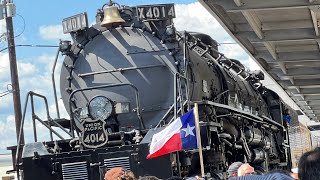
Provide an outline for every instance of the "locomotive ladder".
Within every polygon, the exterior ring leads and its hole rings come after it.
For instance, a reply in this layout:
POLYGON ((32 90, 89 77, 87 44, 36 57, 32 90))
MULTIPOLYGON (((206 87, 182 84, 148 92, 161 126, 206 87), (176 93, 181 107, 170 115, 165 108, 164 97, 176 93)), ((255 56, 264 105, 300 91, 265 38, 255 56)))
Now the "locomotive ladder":
POLYGON ((50 136, 51 141, 53 141, 53 134, 54 134, 58 137, 63 140, 65 139, 62 135, 52 128, 52 126, 58 127, 59 128, 64 132, 71 137, 72 137, 72 133, 68 131, 66 127, 64 127, 56 121, 68 121, 65 119, 57 119, 53 120, 50 116, 47 98, 44 96, 36 93, 32 91, 31 91, 27 93, 27 94, 25 102, 23 114, 21 124, 19 128, 20 128, 18 141, 15 154, 14 153, 14 149, 12 149, 13 153, 13 157, 15 157, 14 162, 14 163, 16 167, 18 179, 20 178, 19 173, 19 166, 22 146, 25 144, 21 144, 21 138, 23 131, 26 113, 27 108, 29 100, 29 96, 30 97, 31 109, 32 120, 33 126, 33 130, 34 142, 38 142, 37 134, 36 121, 40 122, 43 125, 49 130, 50 136), (45 104, 46 111, 47 121, 42 120, 35 112, 34 96, 35 97, 37 97, 43 100, 45 104))

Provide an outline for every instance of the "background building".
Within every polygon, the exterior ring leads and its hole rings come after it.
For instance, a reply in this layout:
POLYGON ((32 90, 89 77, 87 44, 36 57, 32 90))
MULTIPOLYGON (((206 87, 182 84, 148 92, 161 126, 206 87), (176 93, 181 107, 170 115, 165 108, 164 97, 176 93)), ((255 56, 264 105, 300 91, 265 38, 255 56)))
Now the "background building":
POLYGON ((300 123, 296 126, 291 126, 289 129, 289 136, 291 152, 292 161, 293 167, 297 167, 298 166, 298 162, 302 154, 306 152, 311 150, 313 148, 312 146, 311 133, 309 129, 305 126, 302 124, 300 123))

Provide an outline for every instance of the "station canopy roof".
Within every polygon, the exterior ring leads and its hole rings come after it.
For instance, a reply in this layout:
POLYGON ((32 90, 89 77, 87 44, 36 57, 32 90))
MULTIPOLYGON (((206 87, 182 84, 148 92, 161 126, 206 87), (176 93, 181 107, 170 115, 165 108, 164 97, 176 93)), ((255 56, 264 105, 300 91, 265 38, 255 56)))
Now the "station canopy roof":
POLYGON ((320 121, 320 54, 319 50, 320 44, 320 21, 320 0, 199 0, 202 5, 216 18, 225 29, 250 55, 273 79, 281 85, 281 86, 311 120, 320 121))

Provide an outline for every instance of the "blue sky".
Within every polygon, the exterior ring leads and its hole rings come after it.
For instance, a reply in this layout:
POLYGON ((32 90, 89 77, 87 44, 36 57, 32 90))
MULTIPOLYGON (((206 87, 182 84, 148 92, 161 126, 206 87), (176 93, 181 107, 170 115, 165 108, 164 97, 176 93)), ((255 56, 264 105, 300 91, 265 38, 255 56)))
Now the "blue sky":
MULTIPOLYGON (((15 39, 16 44, 26 44, 57 45, 60 38, 68 40, 69 36, 62 34, 62 30, 61 23, 62 19, 82 12, 88 12, 89 24, 94 22, 96 10, 102 6, 106 1, 95 1, 73 0, 64 1, 60 0, 51 1, 37 0, 14 0, 17 8, 17 14, 21 15, 25 21, 25 29, 22 18, 19 16, 14 17, 14 27, 16 36, 24 30, 22 34, 15 39)), ((21 100, 22 106, 24 104, 26 93, 31 90, 47 96, 49 101, 51 117, 56 118, 51 81, 51 71, 54 58, 57 48, 42 48, 16 47, 17 56, 18 68, 20 78, 21 100)), ((152 3, 175 3, 176 14, 177 18, 174 21, 175 25, 178 30, 185 30, 202 32, 210 35, 220 43, 229 42, 234 42, 212 16, 197 2, 193 0, 159 0, 152 3)), ((10 94, 0 99, 0 153, 7 153, 6 147, 15 144, 15 133, 12 95, 10 94)), ((259 69, 244 51, 237 44, 221 45, 219 49, 229 57, 241 60, 244 64, 252 69, 259 69)), ((6 87, 10 82, 9 62, 7 50, 0 53, 0 93, 6 91, 6 87)), ((32 141, 31 127, 31 115, 27 114, 26 119, 25 134, 27 143, 32 141)), ((150 1, 144 0, 120 0, 116 2, 122 5, 135 5, 150 4, 150 1)), ((42 142, 48 137, 45 130, 42 126, 36 125, 40 129, 39 138, 42 142)), ((45 112, 41 103, 37 102, 39 116, 44 117, 45 112)), ((59 71, 63 59, 60 55, 56 75, 56 80, 59 80, 59 71)), ((0 35, 5 32, 5 24, 4 20, 0 20, 0 35)), ((6 41, 0 41, 0 50, 8 45, 6 41)), ((62 116, 67 117, 67 114, 63 111, 62 116)), ((61 109, 64 108, 60 100, 61 109)), ((59 90, 59 82, 57 84, 59 90)))

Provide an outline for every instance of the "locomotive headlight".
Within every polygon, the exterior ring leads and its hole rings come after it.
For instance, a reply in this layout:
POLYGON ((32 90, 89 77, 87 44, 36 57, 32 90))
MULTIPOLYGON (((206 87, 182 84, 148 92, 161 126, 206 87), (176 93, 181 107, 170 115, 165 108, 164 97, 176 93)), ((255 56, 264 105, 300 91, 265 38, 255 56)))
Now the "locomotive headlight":
POLYGON ((111 114, 113 111, 113 104, 111 100, 103 96, 97 96, 93 98, 92 98, 89 103, 88 108, 90 116, 94 119, 100 119, 104 120, 108 118, 111 114))

